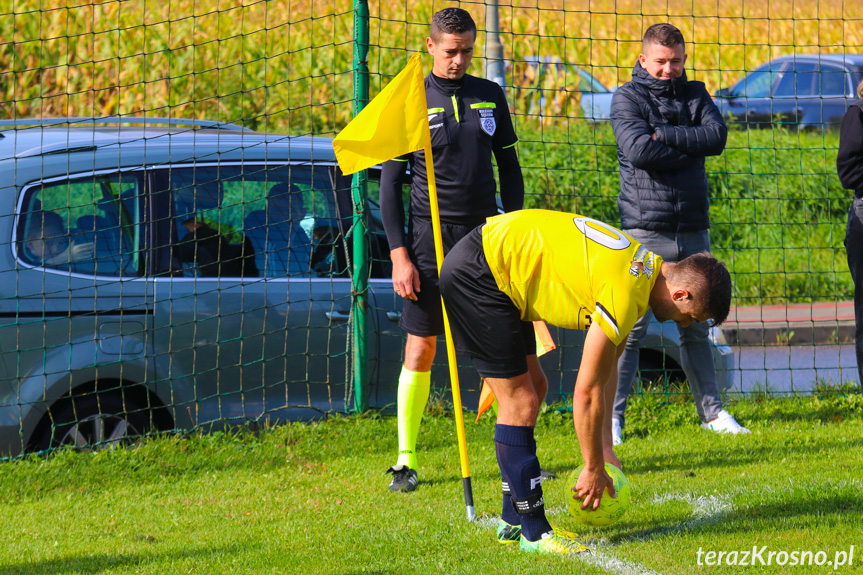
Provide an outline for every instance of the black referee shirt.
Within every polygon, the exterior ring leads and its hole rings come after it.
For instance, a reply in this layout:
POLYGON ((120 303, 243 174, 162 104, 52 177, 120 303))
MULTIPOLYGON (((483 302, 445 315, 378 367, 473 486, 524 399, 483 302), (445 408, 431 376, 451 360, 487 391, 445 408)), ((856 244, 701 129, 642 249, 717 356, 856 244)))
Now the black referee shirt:
MULTIPOLYGON (((479 221, 498 213, 495 199, 496 187, 492 163, 492 153, 497 160, 500 173, 502 202, 507 211, 522 208, 524 191, 523 180, 514 147, 517 141, 505 95, 496 83, 466 74, 460 81, 446 80, 430 74, 425 79, 425 85, 439 207, 441 220, 456 223, 479 221)), ((405 221, 401 198, 400 183, 409 162, 411 171, 411 187, 410 208, 412 217, 430 218, 427 169, 424 151, 419 151, 384 163, 380 193, 383 222, 391 249, 404 246, 403 230, 405 221)))

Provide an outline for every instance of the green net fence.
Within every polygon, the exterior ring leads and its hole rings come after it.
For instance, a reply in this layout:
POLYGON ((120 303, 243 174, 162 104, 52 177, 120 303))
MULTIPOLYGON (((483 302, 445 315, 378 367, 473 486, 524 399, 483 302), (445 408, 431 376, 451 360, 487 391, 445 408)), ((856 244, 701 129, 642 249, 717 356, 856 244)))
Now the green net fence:
MULTIPOLYGON (((368 203, 357 223, 351 181, 338 171, 330 141, 366 99, 356 92, 356 41, 367 29, 369 98, 378 93, 424 45, 432 13, 457 5, 471 12, 479 28, 471 74, 490 77, 495 59, 485 51, 501 41, 502 76, 520 142, 518 150, 526 185, 526 207, 573 211, 619 226, 617 150, 608 115, 614 89, 630 79, 646 27, 665 20, 679 27, 687 40, 687 77, 705 84, 728 119, 730 130, 725 153, 708 159, 712 250, 729 265, 735 284, 734 310, 726 328, 711 335, 720 386, 729 394, 803 392, 855 383, 853 288, 843 244, 851 193, 842 189, 835 172, 839 122, 863 76, 863 4, 838 0, 750 3, 618 1, 391 2, 207 0, 71 2, 15 0, 0 7, 0 245, 0 276, 6 289, 0 301, 0 456, 49 449, 61 444, 111 446, 131 435, 273 421, 393 405, 405 340, 378 205, 379 168, 368 170, 368 203), (367 232, 368 266, 356 266, 354 237, 367 232), (360 349, 353 335, 358 322, 366 326, 360 349), (369 281, 358 293, 357 270, 369 281)), ((675 328, 655 324, 643 345, 636 390, 682 401, 689 399, 675 328)), ((566 400, 577 372, 583 334, 551 328, 557 349, 541 359, 551 382, 549 402, 566 400)), ((475 408, 480 381, 466 361, 460 368, 464 404, 475 408)), ((447 402, 448 376, 441 352, 432 371, 437 400, 447 402)))

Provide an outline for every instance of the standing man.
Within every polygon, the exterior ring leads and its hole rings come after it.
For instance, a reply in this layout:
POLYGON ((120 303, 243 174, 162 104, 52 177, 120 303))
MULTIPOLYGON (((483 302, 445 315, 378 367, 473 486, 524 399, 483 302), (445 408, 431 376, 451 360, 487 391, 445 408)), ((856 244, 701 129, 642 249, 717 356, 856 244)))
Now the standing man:
POLYGON ((571 534, 552 528, 545 515, 541 473, 533 430, 541 401, 527 358, 535 346, 532 321, 543 320, 562 328, 587 330, 582 358, 573 392, 573 421, 585 467, 577 479, 572 497, 582 500, 582 508, 598 508, 605 488, 615 497, 611 480, 603 468, 606 462, 621 466, 612 446, 610 418, 617 381, 617 363, 629 331, 650 308, 659 320, 673 320, 682 328, 712 319, 717 326, 727 317, 732 292, 730 276, 724 265, 706 252, 693 255, 676 263, 667 263, 626 234, 599 221, 574 214, 541 210, 525 210, 494 217, 456 244, 442 264, 440 286, 449 314, 456 351, 468 355, 499 401, 494 443, 499 467, 512 495, 509 502, 505 497, 498 532, 512 532, 523 551, 568 555, 586 550, 571 534))
MULTIPOLYGON (((434 14, 426 43, 433 60, 432 72, 424 79, 444 252, 488 217, 497 214, 496 186, 492 164, 492 154, 497 162, 504 211, 522 209, 524 184, 515 148, 517 141, 504 93, 498 84, 466 74, 472 58, 477 31, 471 16, 461 8, 446 8, 434 14)), ((404 363, 399 380, 397 405, 399 441, 398 461, 386 472, 394 474, 388 489, 395 492, 414 491, 418 485, 416 443, 420 423, 430 392, 430 372, 436 349, 436 338, 444 331, 431 217, 425 155, 420 151, 384 163, 380 187, 381 213, 391 252, 394 290, 405 300, 400 325, 407 334, 404 363), (410 212, 406 237, 401 185, 408 163, 410 167, 410 212)))
MULTIPOLYGON (((620 193, 618 203, 623 231, 668 262, 677 262, 692 254, 709 250, 709 204, 705 157, 721 154, 726 144, 727 129, 719 111, 702 82, 687 81, 684 67, 687 57, 682 33, 671 24, 657 24, 649 27, 643 38, 642 51, 632 73, 633 78, 614 93, 611 106, 612 125, 617 144, 620 169, 620 193)), ((688 326, 679 325, 682 367, 688 379, 703 428, 726 433, 750 433, 722 408, 706 323, 694 323, 688 326)), ((638 366, 640 341, 646 332, 651 315, 648 311, 630 332, 618 366, 619 376, 612 424, 615 445, 621 443, 625 408, 638 366)))
POLYGON ((839 149, 837 156, 837 171, 842 187, 854 191, 854 198, 849 209, 846 230, 845 244, 847 260, 854 284, 855 330, 855 344, 859 383, 863 386, 863 80, 857 85, 857 94, 860 100, 849 106, 841 124, 839 149))

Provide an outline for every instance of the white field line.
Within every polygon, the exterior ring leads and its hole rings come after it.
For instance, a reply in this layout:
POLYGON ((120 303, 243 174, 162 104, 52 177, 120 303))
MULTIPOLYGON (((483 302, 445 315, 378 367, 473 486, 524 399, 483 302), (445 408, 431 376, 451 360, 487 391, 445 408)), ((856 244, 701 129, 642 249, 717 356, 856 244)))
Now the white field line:
POLYGON ((600 568, 607 572, 617 575, 662 575, 659 573, 649 569, 642 565, 636 562, 627 561, 620 559, 613 554, 604 550, 600 552, 598 549, 594 548, 592 553, 584 553, 574 556, 578 559, 584 562, 600 568))
POLYGON ((689 504, 692 509, 692 519, 682 524, 660 528, 646 533, 639 537, 640 540, 650 539, 659 535, 686 531, 715 523, 721 520, 733 507, 728 496, 694 496, 690 494, 664 494, 654 496, 654 503, 660 504, 670 501, 683 501, 689 504))
MULTIPOLYGON (((665 494, 655 496, 653 502, 659 504, 671 501, 684 501, 692 507, 692 518, 683 524, 656 529, 632 539, 641 541, 672 533, 686 531, 720 521, 733 507, 727 496, 694 496, 690 494, 665 494)), ((614 547, 602 539, 598 541, 592 541, 592 554, 584 553, 574 556, 579 560, 597 567, 615 575, 662 575, 638 563, 617 558, 610 550, 614 547)), ((499 516, 484 516, 477 521, 480 526, 487 529, 494 530, 498 524, 499 516)), ((552 516, 568 512, 564 506, 547 509, 546 514, 552 516)))

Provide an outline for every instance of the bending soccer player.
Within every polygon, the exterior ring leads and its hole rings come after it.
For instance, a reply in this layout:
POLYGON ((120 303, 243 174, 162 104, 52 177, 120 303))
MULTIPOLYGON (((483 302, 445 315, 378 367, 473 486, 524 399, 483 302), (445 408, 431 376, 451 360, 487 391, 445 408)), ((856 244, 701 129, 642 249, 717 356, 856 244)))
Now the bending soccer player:
POLYGON ((562 328, 587 330, 583 355, 573 394, 573 420, 585 466, 572 495, 583 501, 582 508, 598 508, 605 487, 614 496, 611 478, 605 473, 604 462, 621 465, 612 447, 611 414, 617 381, 617 362, 630 330, 649 307, 660 321, 672 320, 685 327, 693 322, 723 323, 729 312, 732 282, 725 266, 708 253, 695 254, 677 263, 667 263, 619 230, 596 220, 574 214, 539 210, 525 210, 491 218, 456 244, 443 262, 440 285, 457 353, 469 356, 494 393, 499 405, 495 435, 496 452, 501 473, 510 495, 505 497, 497 538, 504 543, 520 542, 522 550, 561 554, 577 553, 587 549, 569 533, 551 528, 545 516, 540 468, 533 431, 540 403, 534 382, 545 378, 528 367, 526 357, 535 348, 532 321, 540 319, 562 328))

